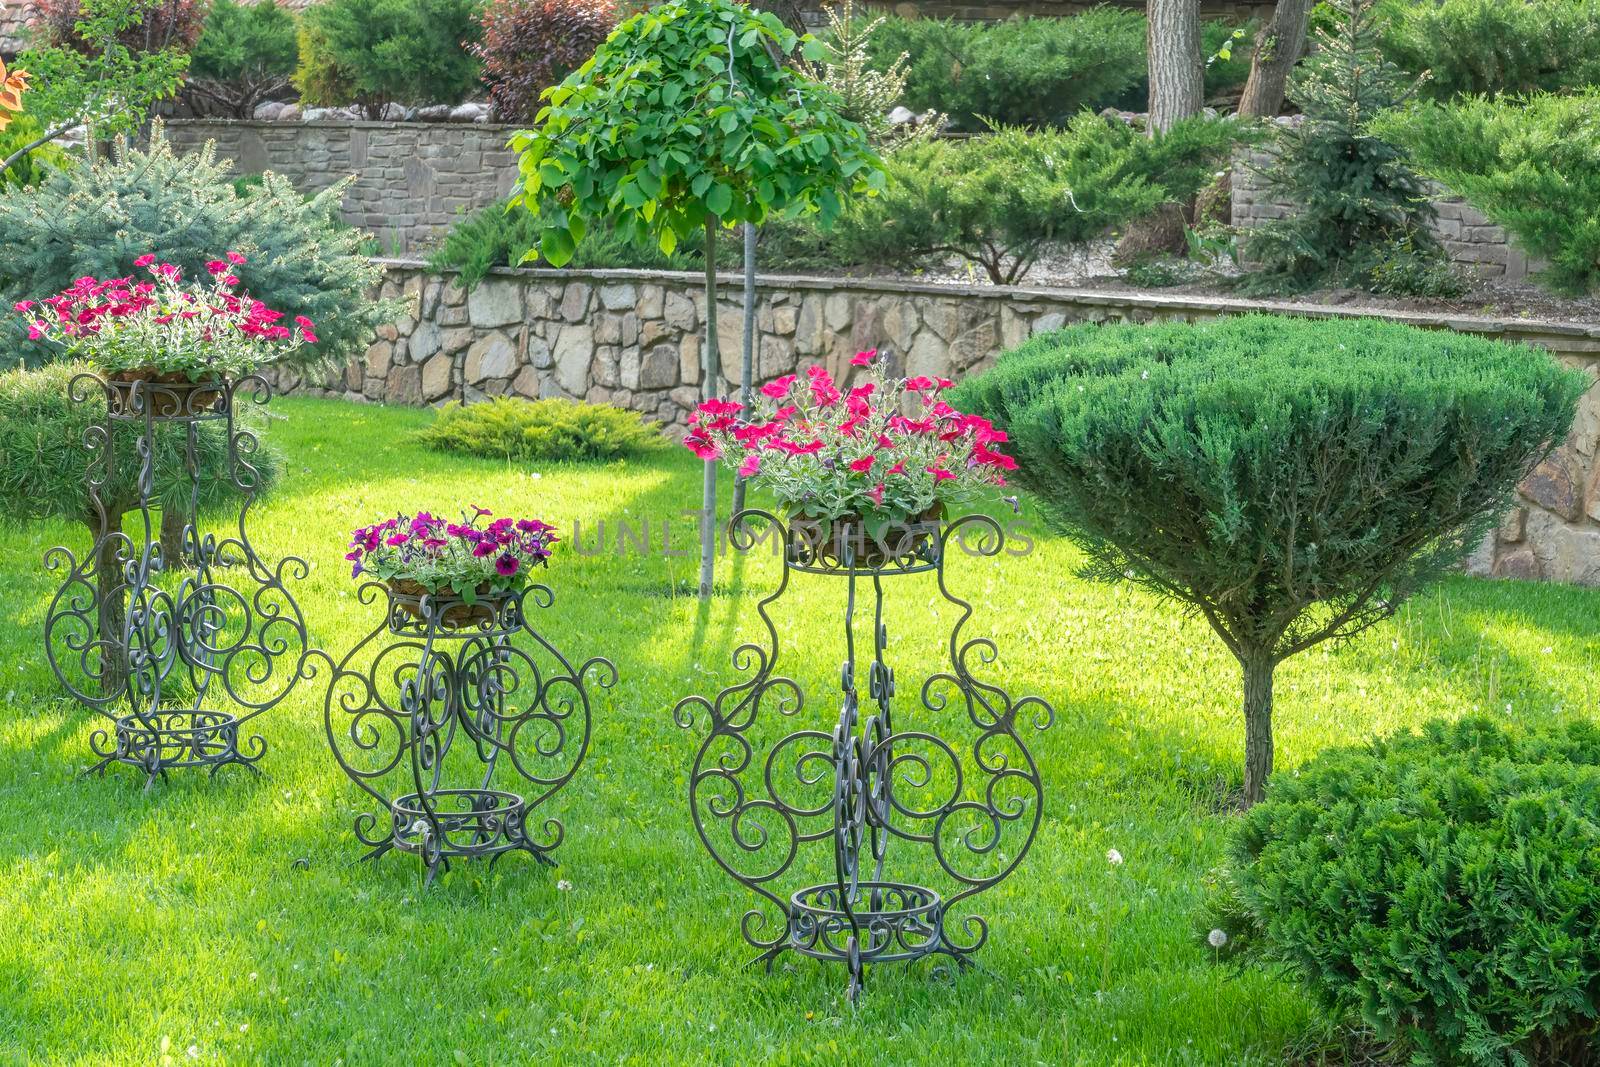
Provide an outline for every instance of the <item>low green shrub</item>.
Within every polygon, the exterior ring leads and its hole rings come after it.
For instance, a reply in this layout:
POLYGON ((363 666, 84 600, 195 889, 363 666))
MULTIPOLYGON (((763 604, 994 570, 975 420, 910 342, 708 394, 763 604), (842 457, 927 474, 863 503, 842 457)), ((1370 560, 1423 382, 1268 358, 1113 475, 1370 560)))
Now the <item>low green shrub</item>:
POLYGON ((1206 183, 1244 130, 1238 124, 1202 119, 1185 120, 1154 139, 1121 122, 1082 112, 1063 129, 1034 132, 1009 127, 983 138, 915 144, 896 150, 885 160, 889 181, 885 194, 855 206, 830 237, 843 261, 911 267, 928 258, 955 254, 981 267, 993 282, 1004 285, 1020 280, 1047 245, 1082 242, 1149 212, 1164 202, 1189 200, 1206 183))
POLYGON ((299 67, 293 80, 307 106, 341 106, 358 103, 371 119, 381 118, 388 104, 456 104, 478 89, 482 63, 468 51, 481 35, 472 0, 325 0, 310 7, 302 17, 299 67))
POLYGON ((274 2, 227 0, 214 0, 193 50, 183 95, 199 111, 243 119, 252 118, 257 105, 273 98, 287 89, 298 62, 297 29, 294 16, 274 2))
MULTIPOLYGON (((117 277, 137 273, 134 260, 150 252, 180 267, 188 277, 206 278, 206 263, 226 251, 239 251, 250 259, 241 275, 250 294, 291 317, 303 314, 316 324, 319 342, 299 348, 294 359, 305 368, 340 364, 367 349, 377 328, 394 310, 371 299, 382 273, 361 254, 362 233, 343 224, 338 210, 349 181, 339 182, 312 197, 302 197, 281 175, 265 174, 259 186, 236 192, 232 176, 210 147, 179 157, 157 128, 145 150, 119 149, 111 160, 50 172, 39 185, 0 194, 0 306, 8 310, 14 301, 54 295, 80 276, 117 277)), ((0 315, 0 367, 59 358, 58 348, 27 341, 20 316, 0 315)))
POLYGON ((1579 294, 1600 289, 1600 93, 1599 89, 1569 96, 1541 94, 1521 99, 1464 98, 1445 105, 1427 102, 1377 118, 1373 132, 1404 145, 1420 169, 1464 197, 1492 221, 1506 228, 1525 250, 1550 262, 1542 278, 1559 291, 1579 294))
POLYGON ((1250 810, 1236 830, 1229 891, 1257 933, 1256 951, 1286 965, 1333 1011, 1358 1017, 1382 1039, 1401 1041, 1416 1063, 1495 1065, 1593 1063, 1600 1016, 1600 727, 1582 720, 1519 736, 1486 719, 1440 722, 1364 746, 1326 752, 1293 773, 1274 776, 1265 802, 1250 810))
POLYGON ((1426 3, 1391 3, 1391 23, 1384 33, 1384 51, 1406 71, 1429 72, 1421 91, 1440 101, 1473 94, 1512 94, 1579 89, 1600 83, 1600 0, 1442 0, 1426 3))
MULTIPOLYGON (((524 210, 506 211, 504 204, 496 204, 463 217, 451 229, 430 259, 430 268, 436 271, 458 271, 460 284, 473 288, 492 268, 542 265, 538 258, 524 262, 524 256, 535 249, 539 236, 533 217, 524 210)), ((835 239, 836 233, 849 227, 848 215, 830 232, 819 231, 809 220, 770 219, 758 229, 758 266, 763 271, 827 270, 851 265, 842 258, 843 248, 835 239)), ((605 224, 590 227, 567 266, 576 269, 615 268, 702 271, 703 251, 682 245, 669 254, 662 252, 655 241, 631 241, 605 224)), ((716 256, 720 270, 742 270, 743 261, 742 240, 719 241, 716 256)))
POLYGON ((870 47, 872 67, 885 71, 903 54, 910 55, 903 103, 914 111, 933 109, 947 115, 955 129, 980 132, 990 124, 1042 127, 1064 124, 1082 108, 1100 108, 1117 102, 1145 76, 1145 20, 1139 13, 1116 7, 1100 7, 1069 18, 1018 18, 990 24, 890 17, 872 33, 870 47))
POLYGON ((500 397, 467 405, 452 403, 440 408, 433 423, 417 435, 422 442, 438 450, 511 460, 573 461, 618 459, 654 451, 667 443, 656 425, 645 422, 637 412, 609 405, 584 403, 555 398, 536 400, 500 397))
POLYGON ((1195 607, 1241 664, 1246 732, 1245 797, 1257 800, 1272 763, 1273 672, 1280 661, 1325 640, 1346 638, 1387 617, 1409 596, 1458 563, 1492 526, 1532 464, 1566 436, 1588 379, 1538 349, 1374 320, 1309 320, 1255 314, 1199 324, 1080 326, 1035 337, 956 389, 951 404, 991 419, 1010 434, 1018 482, 1033 494, 1043 519, 1084 547, 1092 576, 1132 582, 1195 607))

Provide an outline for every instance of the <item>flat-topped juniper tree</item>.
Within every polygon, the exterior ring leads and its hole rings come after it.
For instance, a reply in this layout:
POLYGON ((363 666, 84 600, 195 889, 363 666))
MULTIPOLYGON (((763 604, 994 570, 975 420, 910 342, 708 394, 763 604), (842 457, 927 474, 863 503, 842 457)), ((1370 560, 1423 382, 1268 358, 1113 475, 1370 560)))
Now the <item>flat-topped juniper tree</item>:
MULTIPOLYGON (((588 62, 543 94, 547 102, 531 129, 516 133, 511 143, 520 153, 521 188, 514 200, 533 212, 540 226, 540 255, 555 267, 567 263, 593 220, 609 219, 622 236, 656 241, 665 253, 697 237, 704 241, 706 311, 701 363, 703 394, 707 399, 721 394, 715 242, 719 230, 747 222, 760 225, 770 214, 791 217, 815 213, 826 227, 839 215, 849 195, 876 193, 883 185, 882 165, 860 126, 842 117, 838 96, 787 61, 798 53, 815 62, 824 56, 820 42, 792 33, 777 17, 729 0, 670 0, 624 20, 588 62)), ((714 544, 716 462, 707 458, 704 479, 700 596, 711 593, 714 544)))
POLYGON ((1241 666, 1246 737, 1244 800, 1259 801, 1273 764, 1273 677, 1277 663, 1322 641, 1348 639, 1393 614, 1407 597, 1464 558, 1497 520, 1526 470, 1566 435, 1588 379, 1535 348, 1372 320, 1307 320, 1254 314, 1201 324, 1082 326, 1037 336, 958 389, 950 403, 988 417, 1011 434, 1019 483, 1036 497, 1043 518, 1086 550, 1093 578, 1130 581, 1185 604, 1204 617, 1241 666))

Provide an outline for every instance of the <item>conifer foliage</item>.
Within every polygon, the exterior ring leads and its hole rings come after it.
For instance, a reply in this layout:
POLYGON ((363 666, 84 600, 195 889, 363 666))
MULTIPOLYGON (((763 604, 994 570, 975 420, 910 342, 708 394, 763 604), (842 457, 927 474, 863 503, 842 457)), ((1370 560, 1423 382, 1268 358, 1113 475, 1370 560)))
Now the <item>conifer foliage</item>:
POLYGON ((1444 269, 1442 251, 1427 227, 1433 216, 1424 180, 1408 166, 1403 149, 1371 133, 1368 125, 1377 114, 1402 102, 1416 87, 1378 50, 1380 25, 1373 0, 1330 0, 1336 15, 1333 31, 1318 30, 1316 51, 1299 66, 1288 95, 1303 113, 1299 124, 1281 127, 1274 147, 1276 161, 1264 174, 1270 192, 1301 206, 1291 217, 1266 223, 1250 231, 1242 244, 1244 259, 1257 267, 1245 288, 1260 292, 1303 290, 1328 285, 1388 290, 1439 286, 1438 273, 1444 269), (1407 259, 1409 269, 1394 270, 1395 259, 1407 259), (1384 282, 1399 278, 1399 286, 1384 282))

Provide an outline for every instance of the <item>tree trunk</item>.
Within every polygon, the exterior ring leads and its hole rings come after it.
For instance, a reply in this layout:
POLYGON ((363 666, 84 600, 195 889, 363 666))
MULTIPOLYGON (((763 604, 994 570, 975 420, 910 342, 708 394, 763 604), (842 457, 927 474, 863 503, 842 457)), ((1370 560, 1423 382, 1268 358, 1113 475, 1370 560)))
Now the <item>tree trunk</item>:
POLYGON ((1311 11, 1315 0, 1278 0, 1272 17, 1256 36, 1251 68, 1236 114, 1248 117, 1272 117, 1278 114, 1284 103, 1289 74, 1304 50, 1311 11))
POLYGON ((184 533, 187 523, 186 516, 177 508, 164 505, 162 509, 159 535, 163 565, 169 572, 187 568, 189 562, 184 553, 184 533))
MULTIPOLYGON (((743 225, 744 247, 744 313, 742 347, 741 400, 748 418, 753 394, 755 314, 755 289, 757 232, 754 224, 746 221, 743 225)), ((745 507, 746 481, 743 477, 737 477, 733 491, 732 514, 737 515, 745 507)))
POLYGON ((1245 807, 1251 806, 1263 799, 1265 783, 1273 768, 1272 706, 1273 702, 1273 677, 1276 663, 1269 651, 1247 650, 1239 657, 1243 674, 1244 708, 1246 732, 1245 773, 1245 807))
MULTIPOLYGON (((708 400, 716 396, 721 371, 717 324, 716 231, 721 222, 716 217, 708 216, 705 226, 705 290, 706 308, 702 366, 703 398, 708 400)), ((699 598, 706 601, 711 596, 716 552, 716 510, 717 459, 705 461, 701 523, 701 562, 699 588, 699 598)))
POLYGON ((120 557, 121 541, 108 535, 121 528, 121 512, 108 515, 109 528, 106 532, 96 529, 97 523, 90 523, 91 535, 100 542, 96 564, 96 620, 102 652, 101 684, 104 695, 110 696, 125 688, 128 676, 128 659, 124 630, 126 619, 124 596, 126 592, 120 557))
POLYGON ((1147 43, 1150 92, 1148 129, 1151 134, 1167 131, 1177 120, 1199 114, 1203 103, 1203 59, 1201 52, 1199 0, 1150 0, 1148 7, 1148 30, 1147 43))

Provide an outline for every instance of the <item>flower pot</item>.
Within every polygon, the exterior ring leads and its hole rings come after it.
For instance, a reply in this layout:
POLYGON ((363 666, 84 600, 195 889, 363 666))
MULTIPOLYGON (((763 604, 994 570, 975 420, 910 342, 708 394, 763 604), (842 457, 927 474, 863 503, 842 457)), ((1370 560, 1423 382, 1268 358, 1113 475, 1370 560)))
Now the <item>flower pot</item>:
POLYGON ((147 412, 159 419, 177 418, 208 414, 219 410, 224 393, 221 381, 213 376, 192 382, 183 372, 161 370, 149 366, 111 372, 106 376, 111 386, 110 403, 112 412, 119 415, 142 416, 147 412))
POLYGON ((788 555, 791 564, 826 569, 879 569, 891 565, 908 567, 935 561, 939 530, 945 511, 943 503, 937 502, 907 522, 889 524, 877 538, 870 536, 861 515, 852 513, 829 519, 810 518, 799 515, 790 515, 788 555))
POLYGON ((430 592, 421 584, 412 580, 396 578, 385 583, 395 596, 395 603, 408 614, 420 620, 426 620, 430 614, 436 614, 441 628, 454 630, 494 622, 498 617, 510 593, 491 595, 489 583, 480 584, 476 590, 477 601, 469 606, 453 591, 435 594, 430 592), (420 601, 425 597, 429 598, 430 612, 425 614, 420 601), (444 605, 443 612, 438 611, 438 605, 444 605))

